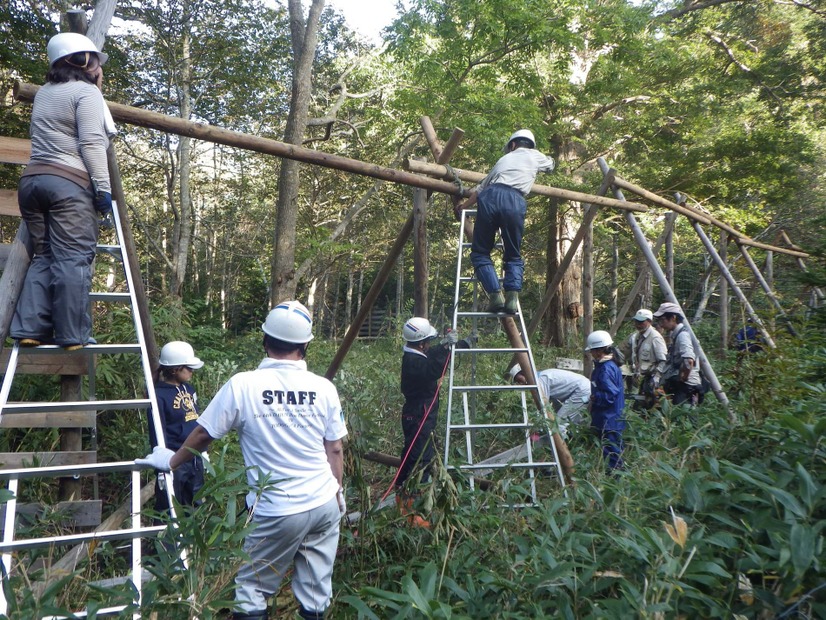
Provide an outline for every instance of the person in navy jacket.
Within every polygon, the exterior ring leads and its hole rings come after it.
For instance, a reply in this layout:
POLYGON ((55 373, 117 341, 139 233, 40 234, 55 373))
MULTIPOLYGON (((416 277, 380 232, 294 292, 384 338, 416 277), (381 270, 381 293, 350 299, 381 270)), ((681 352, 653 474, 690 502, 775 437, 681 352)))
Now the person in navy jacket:
POLYGON ((625 428, 623 378, 618 364, 614 357, 613 341, 608 331, 596 330, 587 337, 585 351, 590 353, 595 365, 591 375, 591 399, 590 403, 591 427, 601 440, 604 459, 611 470, 623 469, 624 465, 622 459, 623 445, 622 434, 625 428))

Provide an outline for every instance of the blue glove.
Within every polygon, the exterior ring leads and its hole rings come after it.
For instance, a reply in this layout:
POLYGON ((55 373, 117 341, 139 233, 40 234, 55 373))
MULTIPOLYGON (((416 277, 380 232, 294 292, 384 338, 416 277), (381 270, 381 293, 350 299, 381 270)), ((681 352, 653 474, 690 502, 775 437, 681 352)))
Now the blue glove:
POLYGON ((98 191, 94 197, 93 203, 95 208, 99 213, 104 215, 112 213, 113 206, 111 193, 102 191, 98 191))

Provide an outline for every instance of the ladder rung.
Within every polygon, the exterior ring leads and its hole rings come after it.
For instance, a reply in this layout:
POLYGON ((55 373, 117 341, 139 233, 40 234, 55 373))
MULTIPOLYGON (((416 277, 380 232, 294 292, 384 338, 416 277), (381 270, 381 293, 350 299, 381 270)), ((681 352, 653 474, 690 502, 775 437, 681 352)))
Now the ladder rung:
POLYGON ((65 476, 68 471, 79 476, 118 472, 131 471, 140 468, 134 461, 119 461, 117 462, 65 465, 40 467, 30 467, 15 469, 6 469, 0 470, 0 480, 58 477, 65 476))
POLYGON ((4 553, 27 549, 49 547, 59 545, 72 545, 84 542, 130 539, 139 538, 143 535, 150 534, 155 535, 165 530, 167 526, 162 525, 98 532, 48 537, 7 542, 0 542, 0 552, 4 553))
POLYGON ((448 431, 461 431, 481 429, 518 429, 533 428, 535 425, 531 423, 520 422, 518 423, 502 423, 480 424, 468 424, 454 425, 452 424, 448 426, 448 431))
MULTIPOLYGON (((478 279, 474 276, 460 276, 459 279, 460 282, 478 282, 478 279)), ((503 282, 505 278, 501 277, 497 278, 499 282, 503 282)))
MULTIPOLYGON (((462 244, 462 247, 466 249, 472 247, 472 243, 470 242, 466 242, 462 244)), ((505 246, 502 242, 498 242, 494 244, 494 247, 501 249, 505 246)))
POLYGON ((548 462, 530 462, 491 464, 485 464, 481 463, 477 464, 453 465, 448 465, 446 469, 470 470, 487 469, 521 468, 536 468, 534 469, 553 467, 557 466, 557 463, 552 461, 548 462))
POLYGON ((510 353, 527 352, 530 350, 526 348, 476 348, 464 349, 454 348, 454 354, 484 353, 510 353))
POLYGON ((112 302, 127 303, 131 302, 131 298, 130 293, 114 292, 92 292, 89 296, 91 301, 107 301, 112 302))
POLYGON ((525 385, 510 385, 504 384, 502 385, 493 385, 485 386, 481 385, 477 386, 452 386, 452 391, 462 392, 485 391, 501 390, 520 391, 526 391, 537 388, 537 385, 533 384, 525 385))
POLYGON ((121 256, 122 249, 120 245, 113 245, 101 244, 96 247, 98 253, 107 253, 117 257, 121 256))
POLYGON ((28 403, 7 403, 0 412, 4 414, 39 413, 79 411, 145 409, 149 407, 152 402, 148 399, 131 399, 127 400, 103 400, 79 401, 28 403))
POLYGON ((106 354, 129 353, 141 353, 141 346, 137 343, 127 343, 125 344, 93 344, 87 345, 80 349, 72 351, 68 351, 57 345, 43 345, 35 347, 27 347, 19 349, 21 353, 30 354, 44 354, 49 353, 53 354, 57 352, 69 354, 106 354))
POLYGON ((456 314, 457 317, 488 317, 492 318, 515 317, 519 314, 514 315, 508 314, 504 312, 495 313, 491 312, 477 311, 457 311, 456 314))

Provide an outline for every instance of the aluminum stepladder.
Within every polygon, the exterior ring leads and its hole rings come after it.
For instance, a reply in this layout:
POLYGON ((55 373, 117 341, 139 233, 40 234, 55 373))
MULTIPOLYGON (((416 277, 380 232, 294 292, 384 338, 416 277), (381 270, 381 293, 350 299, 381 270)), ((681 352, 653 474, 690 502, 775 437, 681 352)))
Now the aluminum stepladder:
MULTIPOLYGON (((470 488, 475 488, 476 478, 494 473, 510 476, 515 473, 530 486, 530 503, 537 503, 536 479, 539 471, 553 470, 564 490, 565 480, 548 419, 535 405, 534 395, 543 402, 538 384, 511 385, 502 378, 502 373, 509 365, 514 354, 525 353, 536 378, 536 368, 520 305, 518 314, 512 317, 522 335, 524 347, 454 349, 450 364, 444 462, 447 469, 468 473, 470 488), (477 400, 485 393, 497 393, 501 397, 496 410, 486 412, 477 400), (491 356, 499 367, 493 372, 477 372, 476 363, 478 356, 491 356), (545 444, 552 455, 550 460, 535 459, 534 450, 545 444), (509 449, 496 453, 496 445, 513 445, 509 449), (477 461, 476 455, 486 452, 494 452, 477 461)), ((476 215, 476 210, 464 210, 461 218, 457 252, 457 264, 452 325, 460 334, 474 332, 479 321, 497 321, 504 315, 478 311, 480 285, 474 275, 462 275, 467 270, 473 272, 469 259, 470 243, 465 240, 465 222, 476 215), (460 309, 469 304, 470 310, 460 309), (466 328, 469 321, 473 329, 466 328), (466 301, 470 294, 472 301, 466 301)), ((527 502, 513 506, 525 506, 527 502)))
MULTIPOLYGON (((4 588, 0 590, 0 615, 6 614, 10 605, 4 591, 15 569, 13 558, 26 550, 53 547, 57 549, 74 546, 73 553, 77 553, 79 545, 95 545, 107 541, 131 541, 131 559, 128 579, 140 598, 142 579, 142 538, 154 537, 167 529, 166 525, 141 525, 141 485, 140 470, 132 461, 79 465, 67 465, 0 470, 0 479, 13 497, 5 505, 3 537, 0 543, 0 566, 4 588), (89 533, 51 536, 18 540, 15 536, 17 505, 21 480, 113 474, 129 475, 131 487, 131 517, 126 528, 107 530, 98 529, 89 533)), ((91 344, 69 355, 86 355, 89 368, 88 400, 51 402, 8 402, 19 359, 20 347, 16 341, 12 349, 0 392, 0 417, 42 412, 47 413, 116 410, 134 410, 137 415, 145 415, 147 408, 160 445, 164 447, 164 438, 153 383, 149 358, 127 254, 122 247, 123 231, 119 211, 116 204, 112 215, 117 241, 115 245, 97 245, 98 256, 105 255, 122 265, 125 285, 129 292, 91 292, 89 301, 105 303, 129 303, 137 341, 127 344, 91 344), (95 355, 129 354, 140 356, 146 397, 117 400, 96 400, 95 395, 95 355)), ((54 345, 25 348, 26 355, 67 355, 61 347, 54 345)), ((121 617, 128 605, 116 605, 97 610, 97 616, 121 617)), ((171 474, 163 474, 174 523, 173 487, 171 474)), ((86 609, 72 613, 77 617, 86 617, 86 609)), ((186 552, 180 550, 181 559, 186 564, 186 552)), ((132 614, 133 618, 141 617, 137 612, 132 614)), ((86 552, 80 552, 76 557, 83 557, 86 552)))

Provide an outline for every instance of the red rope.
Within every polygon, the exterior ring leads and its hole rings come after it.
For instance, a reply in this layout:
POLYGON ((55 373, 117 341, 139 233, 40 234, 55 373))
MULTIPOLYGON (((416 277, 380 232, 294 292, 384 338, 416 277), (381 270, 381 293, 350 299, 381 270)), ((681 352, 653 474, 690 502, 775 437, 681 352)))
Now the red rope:
POLYGON ((379 503, 383 502, 394 488, 400 472, 407 460, 412 449, 416 442, 425 422, 429 416, 432 409, 439 396, 440 390, 451 356, 449 355, 446 360, 442 373, 438 381, 436 390, 433 398, 425 413, 414 437, 411 443, 402 459, 399 467, 387 490, 382 497, 379 503))

